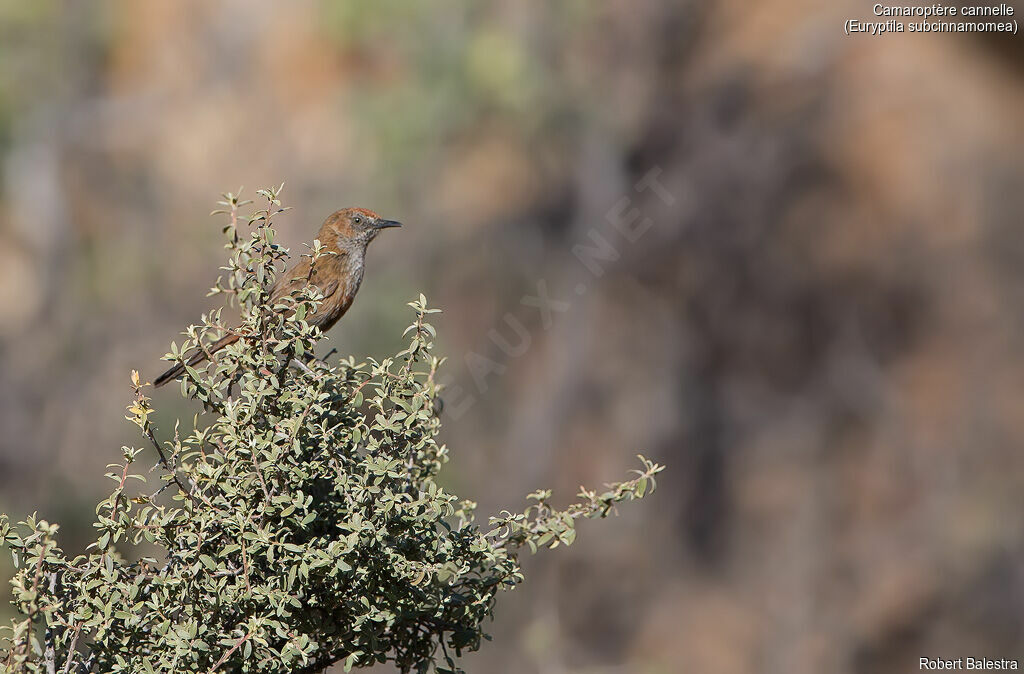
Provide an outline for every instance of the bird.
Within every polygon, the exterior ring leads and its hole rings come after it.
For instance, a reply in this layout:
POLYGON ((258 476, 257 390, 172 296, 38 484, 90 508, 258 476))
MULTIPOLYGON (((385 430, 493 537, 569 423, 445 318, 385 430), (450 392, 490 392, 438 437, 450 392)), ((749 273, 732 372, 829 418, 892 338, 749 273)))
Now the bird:
MULTIPOLYGON (((315 313, 306 316, 307 323, 327 332, 349 309, 361 284, 364 273, 365 254, 368 246, 384 228, 401 227, 401 222, 384 219, 373 211, 362 208, 345 208, 332 213, 323 223, 316 238, 321 242, 327 255, 319 256, 314 265, 311 257, 306 256, 277 279, 270 292, 270 305, 310 284, 318 287, 323 297, 315 313)), ((203 361, 210 355, 240 340, 237 332, 227 335, 190 357, 186 364, 193 366, 203 361)), ((154 386, 159 387, 184 374, 185 366, 179 363, 169 369, 154 380, 154 386)))

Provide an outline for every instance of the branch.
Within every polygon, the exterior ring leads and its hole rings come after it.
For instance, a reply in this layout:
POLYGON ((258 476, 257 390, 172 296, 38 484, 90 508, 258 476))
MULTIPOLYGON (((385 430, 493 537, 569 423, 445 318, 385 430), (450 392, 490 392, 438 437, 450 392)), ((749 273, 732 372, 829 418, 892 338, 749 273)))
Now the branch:
POLYGON ((76 652, 77 643, 82 627, 81 623, 76 627, 70 643, 68 647, 68 654, 61 674, 70 674, 73 658, 76 652))
POLYGON ((209 670, 207 674, 214 674, 219 667, 225 662, 247 641, 252 637, 252 633, 250 632, 238 640, 228 651, 224 653, 214 666, 209 670))
POLYGON ((177 475, 176 471, 169 462, 162 448, 156 438, 151 429, 146 428, 145 433, 157 451, 161 462, 165 469, 170 474, 172 479, 182 493, 190 499, 194 505, 198 505, 198 500, 191 492, 191 490, 187 489, 177 475))

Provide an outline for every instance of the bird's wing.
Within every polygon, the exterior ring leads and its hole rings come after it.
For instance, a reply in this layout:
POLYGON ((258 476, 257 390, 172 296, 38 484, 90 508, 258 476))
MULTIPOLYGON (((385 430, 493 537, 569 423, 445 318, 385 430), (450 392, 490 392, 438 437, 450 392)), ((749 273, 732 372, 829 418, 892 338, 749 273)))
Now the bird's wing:
MULTIPOLYGON (((271 304, 275 303, 280 299, 288 296, 293 292, 299 291, 306 286, 308 280, 304 277, 295 277, 281 283, 274 288, 271 294, 271 304)), ((335 293, 339 286, 339 280, 335 278, 330 280, 324 285, 314 282, 312 284, 319 288, 323 296, 322 300, 325 300, 335 293)))
POLYGON ((336 292, 339 286, 339 279, 335 278, 325 285, 327 286, 321 288, 323 295, 323 299, 327 299, 336 292))
POLYGON ((305 266, 300 265, 288 270, 280 276, 271 291, 270 298, 272 303, 301 289, 308 283, 319 287, 325 299, 330 296, 338 289, 339 281, 335 277, 322 286, 317 278, 318 274, 314 274, 313 279, 309 278, 308 262, 305 266))

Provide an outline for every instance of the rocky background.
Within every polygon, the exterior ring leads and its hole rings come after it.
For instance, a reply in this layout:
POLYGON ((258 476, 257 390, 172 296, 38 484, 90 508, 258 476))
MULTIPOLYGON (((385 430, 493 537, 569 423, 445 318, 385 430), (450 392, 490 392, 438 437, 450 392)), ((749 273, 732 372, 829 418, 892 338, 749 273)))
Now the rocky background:
MULTIPOLYGON (((522 504, 525 492, 550 485, 565 502, 579 486, 619 478, 640 451, 669 466, 657 495, 608 522, 583 524, 578 544, 530 559, 527 585, 500 604, 492 644, 464 662, 471 671, 577 674, 908 672, 924 657, 1024 657, 1024 520, 1020 517, 1024 431, 1024 38, 994 34, 843 36, 845 18, 871 19, 865 2, 686 0, 412 2, 113 0, 94 2, 0 0, 0 510, 62 521, 66 549, 86 544, 105 465, 138 439, 123 417, 130 368, 154 378, 171 338, 213 304, 205 295, 223 257, 217 221, 207 217, 219 192, 287 181, 282 238, 297 251, 335 207, 364 205, 408 224, 373 244, 362 294, 329 342, 347 354, 383 356, 398 351, 409 314, 403 303, 421 292, 445 312, 436 323, 452 380, 444 435, 453 455, 448 484, 487 511, 522 504), (573 251, 603 236, 618 255, 596 274, 573 251), (618 213, 641 219, 632 242, 610 223, 618 213), (636 187, 653 170, 662 191, 636 187)), ((195 412, 169 387, 155 396, 165 430, 195 412)))

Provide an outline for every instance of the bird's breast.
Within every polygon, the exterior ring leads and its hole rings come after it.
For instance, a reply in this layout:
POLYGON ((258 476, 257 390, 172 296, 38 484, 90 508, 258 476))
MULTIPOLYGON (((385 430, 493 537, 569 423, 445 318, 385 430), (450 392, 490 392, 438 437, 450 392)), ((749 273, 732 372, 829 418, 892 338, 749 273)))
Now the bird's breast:
POLYGON ((325 270, 324 278, 317 280, 317 284, 325 294, 337 279, 337 286, 325 299, 312 319, 322 330, 326 330, 333 326, 347 311, 354 300, 362 281, 364 269, 362 259, 354 256, 344 256, 333 269, 325 270))

